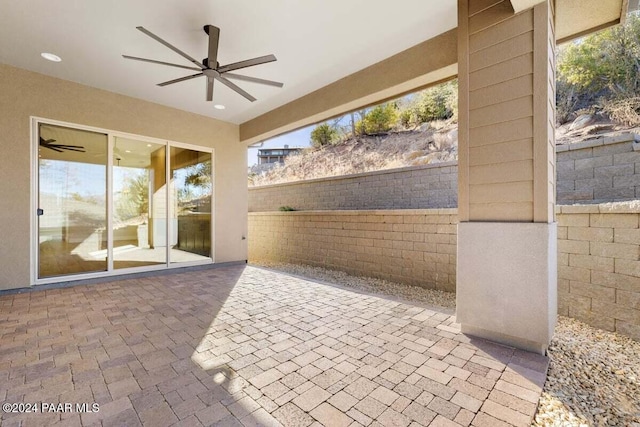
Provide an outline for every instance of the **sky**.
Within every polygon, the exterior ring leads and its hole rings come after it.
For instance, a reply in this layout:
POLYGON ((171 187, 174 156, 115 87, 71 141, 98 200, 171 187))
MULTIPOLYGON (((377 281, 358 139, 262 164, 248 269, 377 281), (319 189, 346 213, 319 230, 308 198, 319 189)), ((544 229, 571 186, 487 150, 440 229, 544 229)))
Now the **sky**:
POLYGON ((258 163, 258 150, 262 148, 284 148, 284 145, 288 145, 290 148, 301 147, 310 147, 310 134, 314 127, 315 126, 309 126, 304 128, 282 135, 270 139, 265 141, 262 147, 252 147, 248 148, 248 166, 252 166, 258 163))

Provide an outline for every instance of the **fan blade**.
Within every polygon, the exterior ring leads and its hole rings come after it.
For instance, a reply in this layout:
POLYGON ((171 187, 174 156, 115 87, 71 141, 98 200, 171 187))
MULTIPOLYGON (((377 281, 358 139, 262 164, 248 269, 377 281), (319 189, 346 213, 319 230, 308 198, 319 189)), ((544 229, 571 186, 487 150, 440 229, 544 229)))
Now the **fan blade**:
POLYGON ((273 55, 267 55, 265 56, 259 57, 226 65, 217 68, 218 73, 222 73, 248 67, 276 61, 276 57, 273 55))
POLYGON ((64 146, 52 145, 54 146, 49 146, 50 148, 53 147, 58 148, 56 149, 71 151, 77 152, 86 153, 86 152, 83 147, 75 148, 64 146))
POLYGON ((220 29, 212 25, 205 26, 205 30, 209 36, 208 55, 208 67, 215 69, 217 66, 217 59, 219 39, 220 29))
POLYGON ((146 35, 152 38, 182 56, 187 59, 191 62, 196 65, 201 69, 207 69, 204 65, 187 54, 179 49, 175 47, 159 37, 147 30, 142 26, 138 26, 137 29, 142 32, 146 35))
POLYGON ((240 80, 250 82, 267 85, 277 87, 283 87, 283 83, 268 80, 252 77, 230 73, 226 73, 223 75, 227 78, 240 80))
POLYGON ((172 84, 192 79, 198 77, 205 75, 202 73, 192 75, 172 80, 157 84, 159 86, 163 87, 172 84))
POLYGON ((72 145, 56 144, 49 144, 50 146, 54 146, 58 148, 67 149, 83 149, 86 147, 76 145, 72 145))
POLYGON ((241 95, 247 99, 252 102, 256 101, 256 98, 255 98, 245 91, 224 77, 218 74, 215 78, 228 87, 241 95))
POLYGON ((185 69, 200 71, 200 68, 198 68, 186 66, 160 61, 143 58, 130 56, 126 55, 121 55, 124 57, 123 58, 140 61, 152 63, 169 66, 185 69))
POLYGON ((61 150, 45 144, 45 145, 42 146, 49 149, 50 149, 57 152, 61 153, 64 151, 62 150, 61 150))
POLYGON ((211 101, 213 100, 213 96, 214 80, 212 77, 207 77, 207 90, 206 99, 207 101, 211 101))

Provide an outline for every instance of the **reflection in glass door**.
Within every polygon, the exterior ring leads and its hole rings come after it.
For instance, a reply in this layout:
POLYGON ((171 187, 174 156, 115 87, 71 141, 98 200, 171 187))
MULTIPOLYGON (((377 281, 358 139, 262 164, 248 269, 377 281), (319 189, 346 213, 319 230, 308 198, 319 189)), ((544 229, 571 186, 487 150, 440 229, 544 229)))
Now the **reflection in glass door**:
POLYGON ((38 158, 33 160, 37 170, 34 198, 33 256, 35 261, 35 283, 57 282, 61 277, 74 275, 77 279, 103 276, 132 269, 145 270, 212 262, 212 153, 182 147, 172 143, 99 130, 75 129, 72 125, 43 123, 34 118, 34 132, 38 158))
POLYGON ((128 268, 155 265, 163 265, 167 263, 166 178, 166 148, 164 144, 151 143, 127 138, 114 137, 113 184, 113 256, 115 269, 128 268))
POLYGON ((212 158, 211 152, 204 152, 172 146, 170 150, 170 201, 169 205, 171 222, 170 251, 170 263, 179 263, 212 260, 211 242, 212 158))
POLYGON ((39 124, 38 129, 39 144, 38 149, 38 277, 43 278, 73 274, 106 271, 108 267, 107 260, 107 241, 106 237, 107 217, 106 195, 107 191, 107 163, 108 139, 106 134, 44 124, 39 124))

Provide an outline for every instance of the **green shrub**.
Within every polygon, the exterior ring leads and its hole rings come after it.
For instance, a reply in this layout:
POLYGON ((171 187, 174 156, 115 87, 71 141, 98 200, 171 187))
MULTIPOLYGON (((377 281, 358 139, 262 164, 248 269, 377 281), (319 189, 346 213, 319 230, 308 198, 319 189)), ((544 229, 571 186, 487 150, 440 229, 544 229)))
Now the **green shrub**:
POLYGON ((338 139, 338 131, 333 127, 326 123, 323 123, 316 126, 312 131, 310 135, 311 143, 313 147, 317 148, 335 143, 338 139))
POLYGON ((398 119, 396 106, 392 103, 386 103, 374 107, 365 114, 364 118, 356 123, 356 132, 362 134, 375 134, 390 131, 396 124, 398 119))
POLYGON ((279 206, 279 211, 286 212, 293 211, 297 210, 289 206, 281 206, 280 208, 279 206))
POLYGON ((457 118, 458 102, 458 91, 457 80, 453 80, 424 90, 415 94, 405 101, 398 114, 399 118, 399 124, 405 127, 419 126, 420 124, 437 120, 447 120, 453 118, 457 118))

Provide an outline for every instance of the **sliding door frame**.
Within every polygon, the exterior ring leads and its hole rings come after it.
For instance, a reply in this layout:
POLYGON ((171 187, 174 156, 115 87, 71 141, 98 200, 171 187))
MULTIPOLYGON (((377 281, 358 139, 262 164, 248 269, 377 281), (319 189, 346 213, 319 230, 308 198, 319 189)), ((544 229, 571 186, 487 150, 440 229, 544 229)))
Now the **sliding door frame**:
POLYGON ((215 187, 215 149, 201 146, 118 131, 39 117, 30 116, 30 136, 31 160, 30 167, 31 191, 29 216, 30 220, 30 243, 31 247, 30 256, 30 286, 45 284, 106 277, 116 277, 121 275, 142 272, 160 271, 215 263, 215 187), (44 278, 38 278, 39 264, 39 221, 35 211, 39 208, 39 124, 59 126, 80 130, 106 134, 108 143, 107 152, 107 186, 106 190, 107 228, 107 271, 102 272, 73 274, 44 278), (165 166, 167 198, 165 202, 167 215, 165 264, 115 269, 113 255, 113 217, 114 213, 113 198, 113 160, 115 141, 116 137, 131 139, 143 142, 159 144, 165 147, 166 157, 165 166), (170 184, 170 151, 171 147, 183 148, 211 154, 211 177, 212 189, 211 193, 210 248, 210 259, 190 262, 171 263, 170 237, 173 230, 172 220, 169 216, 169 203, 171 203, 170 184))

